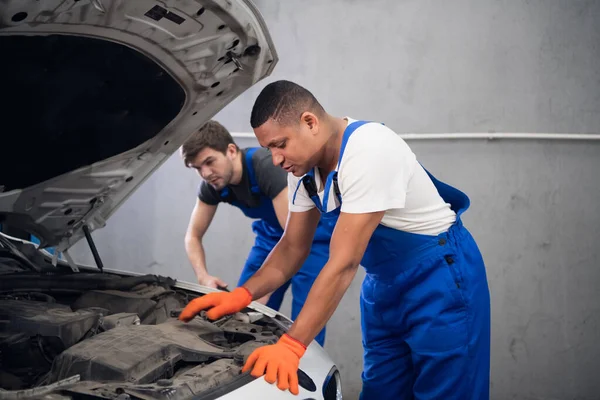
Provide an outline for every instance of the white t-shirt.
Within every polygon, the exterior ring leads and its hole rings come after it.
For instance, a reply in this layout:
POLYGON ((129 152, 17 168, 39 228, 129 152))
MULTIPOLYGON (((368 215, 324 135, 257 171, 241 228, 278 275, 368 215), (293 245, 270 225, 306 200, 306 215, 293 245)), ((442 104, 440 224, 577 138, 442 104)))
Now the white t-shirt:
MULTIPOLYGON (((338 184, 342 199, 341 213, 364 213, 385 211, 381 224, 401 231, 429 235, 437 235, 448 230, 457 217, 448 203, 444 202, 426 172, 418 162, 415 155, 403 139, 390 129, 379 123, 367 123, 356 129, 348 140, 338 172, 338 184)), ((300 178, 288 173, 289 208, 291 212, 302 212, 312 209, 315 205, 308 195, 303 184, 298 185, 300 178)), ((338 207, 339 203, 332 186, 329 195, 327 209, 328 213, 338 207)), ((315 168, 315 180, 322 205, 325 182, 321 181, 317 168, 315 168)), ((350 123, 356 120, 346 118, 350 123)))

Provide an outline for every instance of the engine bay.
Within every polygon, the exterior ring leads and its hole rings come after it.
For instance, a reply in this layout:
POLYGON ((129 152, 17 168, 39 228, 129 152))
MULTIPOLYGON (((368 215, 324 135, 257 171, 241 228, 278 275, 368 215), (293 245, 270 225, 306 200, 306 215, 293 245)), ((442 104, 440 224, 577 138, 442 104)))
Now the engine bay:
POLYGON ((264 344, 275 343, 286 327, 280 321, 249 309, 216 321, 210 321, 202 313, 187 324, 176 319, 182 308, 199 294, 176 288, 174 279, 151 275, 131 277, 99 272, 74 272, 56 268, 42 272, 14 272, 13 264, 4 269, 0 259, 0 389, 0 396, 11 392, 11 398, 33 398, 44 395, 54 399, 97 398, 164 399, 213 398, 215 390, 221 391, 238 386, 253 379, 250 375, 241 373, 244 362, 253 350, 264 344))

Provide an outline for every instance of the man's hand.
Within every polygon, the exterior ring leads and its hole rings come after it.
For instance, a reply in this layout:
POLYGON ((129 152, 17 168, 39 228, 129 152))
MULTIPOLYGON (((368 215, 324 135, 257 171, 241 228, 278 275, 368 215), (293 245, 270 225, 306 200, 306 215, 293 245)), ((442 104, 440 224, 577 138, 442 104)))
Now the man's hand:
POLYGON ((314 207, 311 211, 291 213, 283 235, 267 257, 260 268, 244 285, 256 298, 261 298, 275 291, 295 275, 309 255, 312 243, 320 218, 320 212, 314 207))
POLYGON ((370 213, 356 214, 340 213, 331 239, 329 259, 313 283, 306 300, 300 312, 288 332, 291 336, 304 343, 309 344, 325 325, 334 312, 356 274, 358 268, 373 232, 379 224, 384 214, 384 211, 370 213))
POLYGON ((289 330, 275 345, 260 347, 251 354, 242 371, 246 371, 254 366, 250 375, 258 377, 266 373, 265 380, 270 383, 277 381, 277 386, 282 390, 289 388, 291 393, 298 394, 298 383, 297 372, 300 359, 303 355, 307 346, 324 326, 335 310, 355 275, 359 264, 373 232, 382 219, 384 212, 377 212, 364 214, 351 214, 341 213, 331 240, 330 255, 329 260, 322 270, 312 286, 307 299, 301 311, 289 330))
POLYGON ((239 287, 230 292, 222 292, 210 293, 193 300, 184 308, 179 316, 180 321, 188 322, 203 310, 210 308, 206 315, 210 320, 216 320, 226 315, 238 312, 250 304, 252 300, 252 295, 245 287, 239 287))
POLYGON ((198 283, 201 285, 213 288, 223 288, 227 287, 227 283, 226 283, 219 278, 214 276, 208 275, 205 275, 198 277, 198 283))
POLYGON ((286 334, 284 334, 276 344, 263 346, 255 350, 249 357, 241 372, 245 372, 252 368, 251 375, 255 377, 259 377, 266 373, 265 380, 272 384, 276 382, 279 389, 284 390, 289 389, 292 394, 297 395, 299 393, 297 373, 300 359, 304 354, 307 346, 286 334))

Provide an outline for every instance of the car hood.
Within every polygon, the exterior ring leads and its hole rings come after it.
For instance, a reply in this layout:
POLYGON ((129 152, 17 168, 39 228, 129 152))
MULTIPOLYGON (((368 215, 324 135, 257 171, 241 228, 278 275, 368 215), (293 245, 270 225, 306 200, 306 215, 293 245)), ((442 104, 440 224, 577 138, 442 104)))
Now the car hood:
POLYGON ((180 147, 186 138, 244 91, 271 73, 278 58, 264 21, 252 3, 246 0, 159 1, 85 0, 0 1, 0 75, 5 101, 2 110, 2 152, 0 156, 0 223, 25 230, 39 238, 41 247, 54 246, 60 251, 66 250, 84 236, 84 226, 91 231, 103 227, 106 221, 134 190, 180 147))

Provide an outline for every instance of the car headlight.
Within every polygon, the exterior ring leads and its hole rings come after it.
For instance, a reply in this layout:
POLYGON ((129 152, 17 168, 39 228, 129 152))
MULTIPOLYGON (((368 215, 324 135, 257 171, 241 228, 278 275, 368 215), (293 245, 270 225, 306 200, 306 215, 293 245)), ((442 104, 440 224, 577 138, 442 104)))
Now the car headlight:
POLYGON ((328 374, 323 386, 323 395, 325 400, 342 400, 342 396, 341 379, 340 374, 335 365, 328 374))

